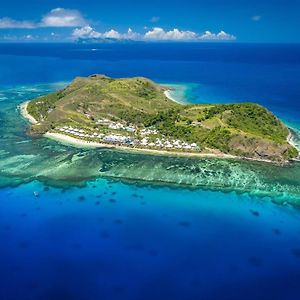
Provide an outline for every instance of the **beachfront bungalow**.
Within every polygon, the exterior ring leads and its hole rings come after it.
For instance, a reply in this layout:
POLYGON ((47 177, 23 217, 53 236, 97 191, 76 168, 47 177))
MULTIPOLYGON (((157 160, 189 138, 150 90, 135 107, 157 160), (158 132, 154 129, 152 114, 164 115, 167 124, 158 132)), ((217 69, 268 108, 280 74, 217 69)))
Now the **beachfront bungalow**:
POLYGON ((140 144, 143 146, 147 146, 148 144, 148 140, 147 139, 143 139, 140 144))
POLYGON ((118 135, 110 134, 112 135, 104 136, 103 140, 110 143, 114 143, 129 144, 133 144, 133 140, 130 138, 126 136, 118 135))
POLYGON ((130 126, 126 127, 125 126, 125 130, 129 132, 134 132, 137 130, 133 127, 128 127, 130 126))
POLYGON ((162 148, 163 148, 163 143, 158 139, 157 138, 156 143, 157 147, 162 148))

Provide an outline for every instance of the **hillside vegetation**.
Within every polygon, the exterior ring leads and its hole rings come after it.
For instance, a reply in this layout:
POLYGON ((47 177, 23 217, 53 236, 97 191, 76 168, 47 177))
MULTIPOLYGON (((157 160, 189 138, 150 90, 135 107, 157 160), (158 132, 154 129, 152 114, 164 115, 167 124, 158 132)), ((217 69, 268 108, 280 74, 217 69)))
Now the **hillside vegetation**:
POLYGON ((85 78, 81 77, 77 78, 68 86, 64 89, 33 100, 29 104, 27 110, 39 123, 32 126, 30 130, 31 134, 42 134, 65 125, 71 125, 80 128, 95 130, 104 130, 102 125, 97 124, 97 120, 104 119, 133 125, 137 130, 135 138, 139 138, 139 131, 145 128, 155 128, 160 136, 181 140, 191 143, 196 143, 201 146, 201 152, 219 152, 254 158, 263 158, 276 161, 283 161, 297 156, 299 152, 287 142, 288 129, 277 117, 265 108, 257 104, 253 103, 206 105, 180 105, 168 99, 164 94, 165 88, 158 85, 148 79, 140 77, 115 79, 100 75, 93 75, 85 78))

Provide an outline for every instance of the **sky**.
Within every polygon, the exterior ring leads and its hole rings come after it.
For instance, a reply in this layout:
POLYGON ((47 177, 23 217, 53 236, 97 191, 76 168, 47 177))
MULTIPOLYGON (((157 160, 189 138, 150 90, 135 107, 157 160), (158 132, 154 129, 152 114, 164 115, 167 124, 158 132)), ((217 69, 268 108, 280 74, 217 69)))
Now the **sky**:
POLYGON ((149 42, 164 41, 184 42, 188 41, 199 42, 248 42, 279 43, 300 43, 300 0, 193 0, 153 0, 149 1, 133 0, 122 1, 118 0, 109 1, 91 0, 66 0, 62 1, 50 0, 11 0, 0 2, 0 42, 66 42, 89 41, 101 41, 106 39, 123 40, 133 40, 149 42))

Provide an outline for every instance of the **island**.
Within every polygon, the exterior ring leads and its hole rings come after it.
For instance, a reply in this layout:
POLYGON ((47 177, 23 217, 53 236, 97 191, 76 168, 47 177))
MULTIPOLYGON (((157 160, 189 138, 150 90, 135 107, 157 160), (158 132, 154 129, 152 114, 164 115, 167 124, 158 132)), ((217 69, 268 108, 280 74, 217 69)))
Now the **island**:
POLYGON ((21 109, 22 115, 32 122, 27 133, 33 136, 44 136, 65 142, 76 144, 80 146, 102 147, 159 154, 248 159, 270 162, 283 163, 290 161, 298 156, 298 151, 289 141, 290 130, 274 114, 259 104, 251 103, 225 104, 184 104, 178 103, 169 97, 168 89, 144 77, 122 78, 111 78, 104 75, 95 74, 88 77, 77 77, 65 88, 22 104, 21 109))

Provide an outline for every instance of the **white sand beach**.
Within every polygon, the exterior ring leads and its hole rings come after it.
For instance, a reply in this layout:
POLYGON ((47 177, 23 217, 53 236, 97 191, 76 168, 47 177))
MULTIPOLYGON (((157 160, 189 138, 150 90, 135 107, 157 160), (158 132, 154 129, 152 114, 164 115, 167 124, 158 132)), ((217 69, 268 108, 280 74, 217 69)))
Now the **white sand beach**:
MULTIPOLYGON (((44 134, 44 137, 46 137, 62 143, 63 144, 70 145, 81 148, 117 148, 113 145, 105 144, 104 143, 92 142, 79 139, 62 134, 60 133, 48 132, 44 134)), ((128 147, 123 147, 126 148, 128 147)))
POLYGON ((154 154, 183 156, 200 157, 208 157, 225 158, 229 158, 233 159, 238 157, 226 154, 218 153, 198 153, 188 152, 174 151, 160 150, 144 148, 139 148, 119 145, 94 142, 87 141, 75 138, 59 133, 49 132, 43 135, 46 137, 61 142, 65 144, 76 146, 82 148, 82 147, 87 148, 99 148, 118 149, 133 152, 131 151, 137 152, 150 153, 154 154))
MULTIPOLYGON (((140 153, 157 155, 172 156, 179 156, 205 158, 212 158, 227 159, 242 160, 255 161, 268 163, 277 164, 276 162, 269 160, 265 159, 253 158, 248 158, 236 156, 228 154, 220 153, 196 153, 192 152, 172 151, 143 148, 124 146, 114 144, 110 144, 94 142, 87 141, 75 138, 59 133, 47 132, 44 136, 51 139, 59 142, 66 145, 69 145, 80 148, 99 148, 114 149, 123 151, 140 153)), ((285 164, 284 163, 277 163, 279 164, 285 164)))
POLYGON ((27 108, 29 101, 25 101, 27 102, 22 103, 19 107, 21 115, 31 123, 34 124, 38 124, 38 123, 35 118, 30 115, 27 110, 27 108))
POLYGON ((179 104, 183 104, 181 102, 177 100, 173 97, 171 95, 171 90, 166 90, 165 92, 164 90, 164 95, 169 99, 172 101, 173 101, 179 104))

